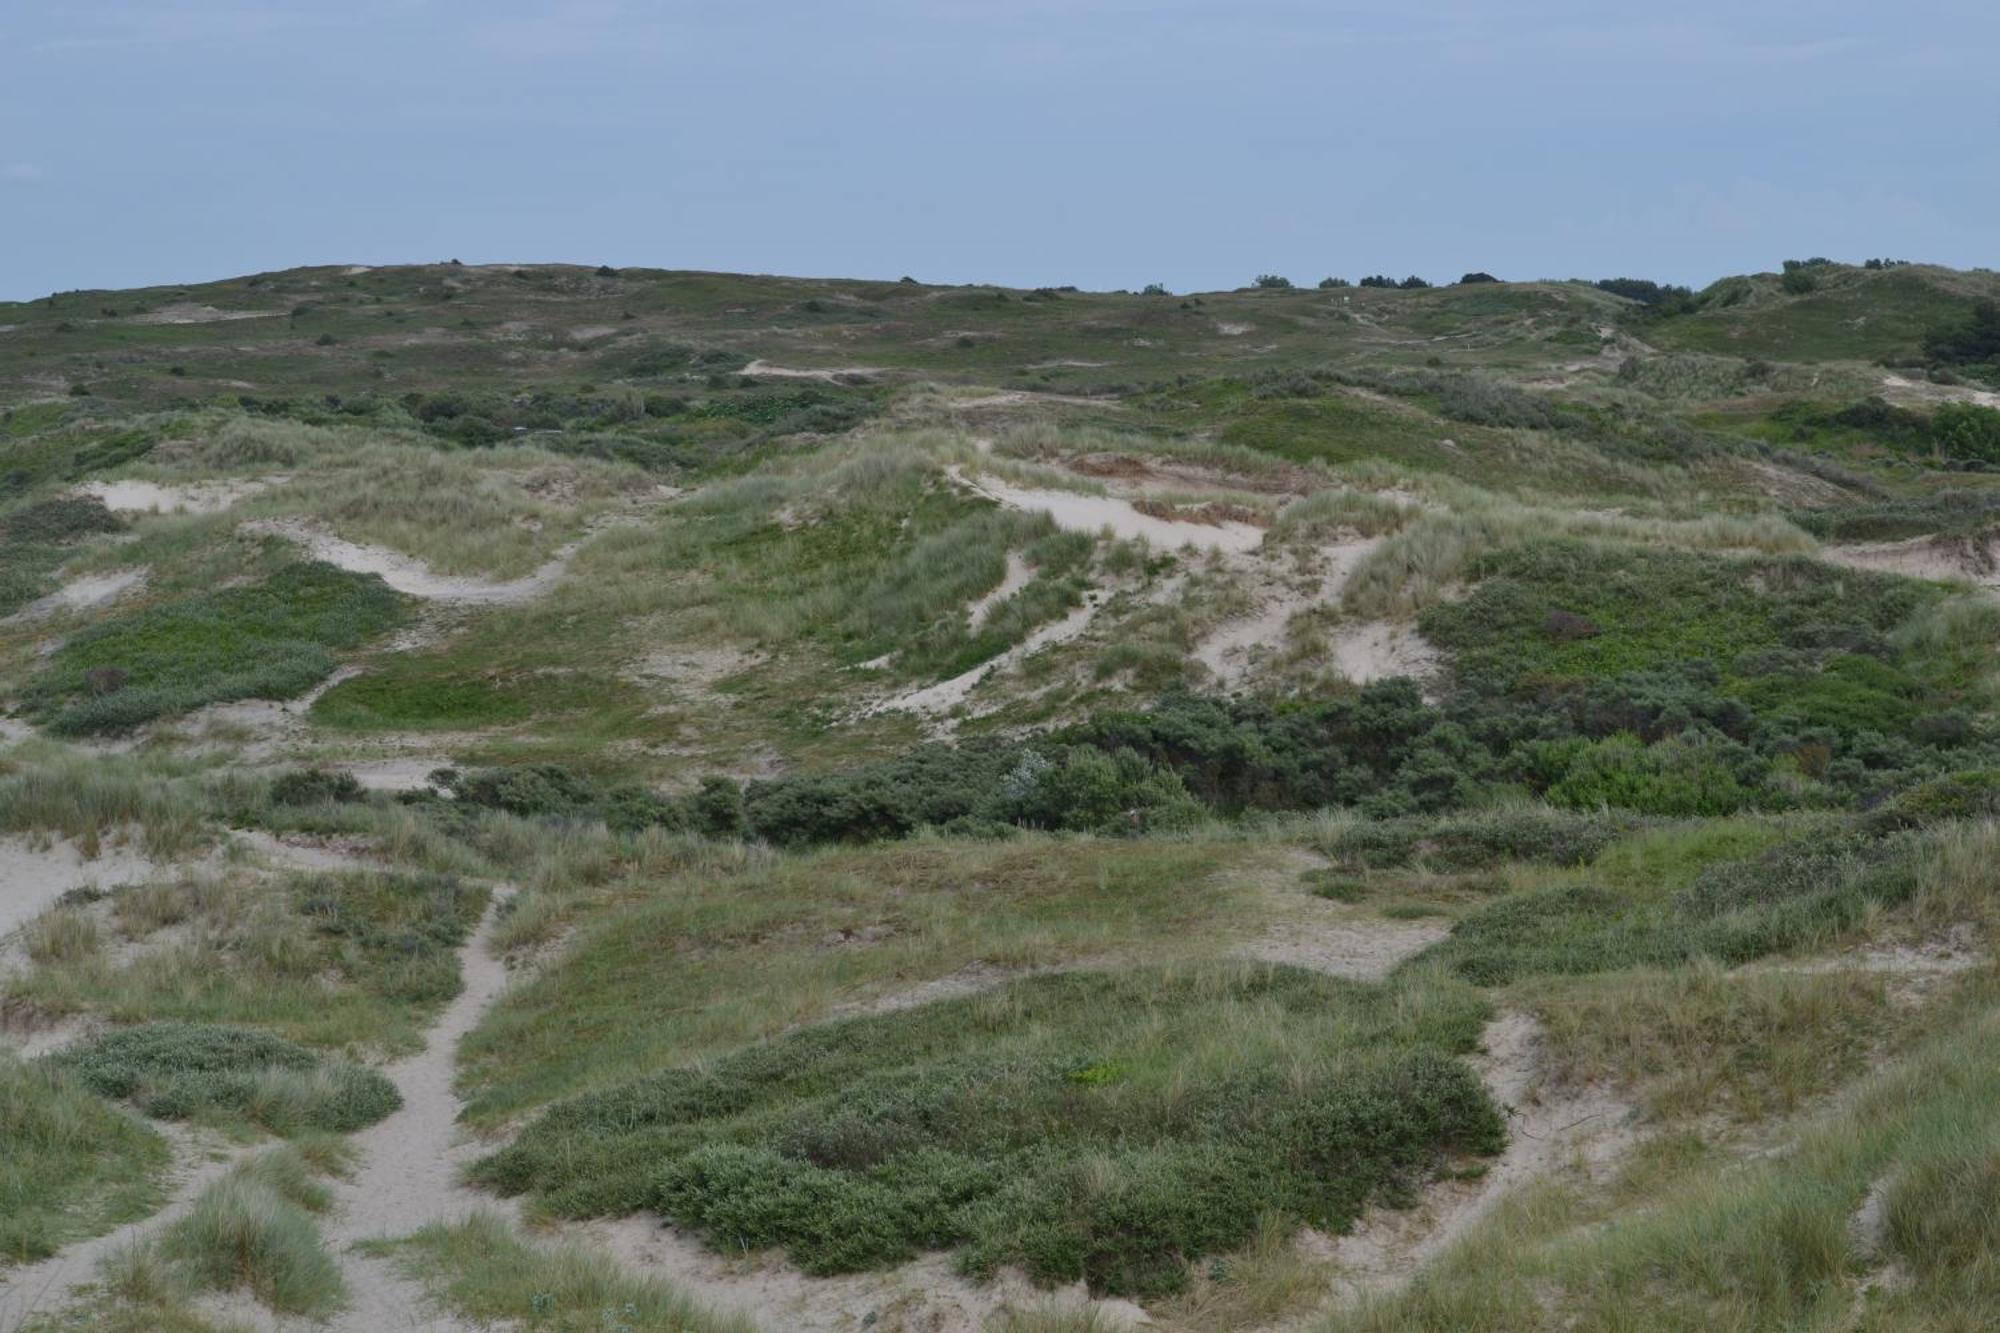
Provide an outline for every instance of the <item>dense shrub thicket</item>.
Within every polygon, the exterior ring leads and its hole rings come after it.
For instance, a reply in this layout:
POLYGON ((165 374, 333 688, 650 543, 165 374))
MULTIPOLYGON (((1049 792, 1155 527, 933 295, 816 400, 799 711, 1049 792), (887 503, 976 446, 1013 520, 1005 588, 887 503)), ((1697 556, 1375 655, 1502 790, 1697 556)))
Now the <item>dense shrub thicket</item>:
POLYGON ((1972 366, 2000 369, 2000 302, 1983 300, 1975 303, 1962 319, 1937 326, 1926 333, 1923 340, 1924 351, 1933 361, 1952 366, 1972 366))
POLYGON ((755 838, 785 846, 894 839, 928 827, 983 836, 1020 828, 1119 833, 1181 828, 1203 816, 1340 807, 1379 819, 1456 810, 1508 789, 1570 808, 1681 817, 1763 810, 1871 807, 1920 781, 2000 767, 2000 740, 1962 697, 2000 632, 2000 613, 1979 603, 1950 602, 1938 587, 1786 557, 1731 558, 1555 541, 1505 550, 1479 560, 1472 593, 1425 613, 1425 633, 1454 654, 1458 686, 1443 702, 1427 703, 1409 680, 1391 680, 1327 698, 1167 696, 1146 708, 1110 712, 1037 736, 925 745, 888 761, 740 785, 720 777, 677 799, 547 766, 440 776, 464 806, 755 838))
POLYGON ((1018 981, 996 995, 932 1003, 907 1012, 819 1025, 702 1065, 671 1069, 550 1106, 513 1144, 475 1166, 479 1181, 508 1194, 536 1191, 558 1215, 587 1216, 654 1208, 726 1250, 782 1248, 809 1273, 842 1272, 894 1263, 927 1249, 961 1247, 960 1265, 978 1274, 1008 1263, 1049 1284, 1085 1280, 1096 1291, 1151 1296, 1180 1287, 1190 1261, 1242 1245, 1268 1212, 1339 1230, 1372 1201, 1401 1199, 1448 1153, 1494 1153, 1503 1143, 1502 1121, 1469 1069, 1455 1057, 1475 1041, 1484 1009, 1463 990, 1429 991, 1418 1005, 1392 988, 1362 986, 1288 968, 1241 968, 1208 973, 1082 972, 1018 981), (1219 1050, 1215 1032, 1252 1033, 1219 1050))

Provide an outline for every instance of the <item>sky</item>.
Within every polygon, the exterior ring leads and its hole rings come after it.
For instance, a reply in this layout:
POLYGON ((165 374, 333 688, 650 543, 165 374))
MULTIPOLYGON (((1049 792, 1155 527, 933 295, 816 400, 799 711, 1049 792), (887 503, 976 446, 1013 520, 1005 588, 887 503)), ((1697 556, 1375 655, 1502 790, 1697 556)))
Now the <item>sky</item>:
POLYGON ((548 261, 955 282, 1215 290, 1273 271, 1302 283, 1381 272, 1449 280, 1476 268, 1507 278, 1636 276, 1694 284, 1804 256, 1909 258, 1964 267, 2000 261, 2000 6, 1968 0, 1649 0, 570 0, 0 0, 0 298, 217 278, 306 264, 548 261))

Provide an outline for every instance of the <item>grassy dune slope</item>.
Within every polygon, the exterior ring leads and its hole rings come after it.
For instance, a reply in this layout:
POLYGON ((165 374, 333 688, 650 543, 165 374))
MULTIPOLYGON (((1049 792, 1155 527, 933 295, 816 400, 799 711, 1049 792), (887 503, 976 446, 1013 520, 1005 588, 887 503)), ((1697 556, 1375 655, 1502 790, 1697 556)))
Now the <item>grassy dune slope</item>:
POLYGON ((0 1316, 32 1328, 215 1329, 226 1306, 359 1328, 424 1306, 545 1329, 1107 1329, 1132 1305, 1169 1330, 1976 1329, 2000 1300, 1986 1052, 1997 1024, 2000 586, 2000 287, 1990 273, 1807 261, 1692 292, 1568 281, 1138 295, 535 265, 312 268, 144 292, 70 292, 0 308, 0 866, 24 927, 0 943, 0 1259, 0 1316), (495 1209, 466 1214, 459 1175, 495 1209))

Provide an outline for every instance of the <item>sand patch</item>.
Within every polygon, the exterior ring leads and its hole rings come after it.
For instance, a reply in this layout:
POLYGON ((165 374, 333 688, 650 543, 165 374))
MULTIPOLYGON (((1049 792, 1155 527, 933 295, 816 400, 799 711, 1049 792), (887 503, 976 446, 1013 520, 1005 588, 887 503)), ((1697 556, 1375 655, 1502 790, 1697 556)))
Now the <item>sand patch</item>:
POLYGON ((0 837, 0 942, 5 940, 71 890, 91 886, 109 888, 120 884, 142 882, 157 874, 162 865, 129 844, 106 846, 94 857, 86 857, 74 843, 63 839, 39 846, 25 837, 0 837))
POLYGON ((1009 551, 1006 555, 1006 568, 1002 582, 991 591, 968 605, 966 609, 969 631, 977 633, 996 608, 1025 588, 1034 576, 1033 568, 1017 552, 1009 551))
POLYGON ((129 322, 150 325, 187 325, 250 319, 277 317, 284 312, 257 310, 226 310, 211 305, 192 303, 173 303, 143 314, 131 316, 129 322))
POLYGON ((427 600, 468 605, 519 605, 545 594, 561 580, 582 539, 565 545, 533 573, 512 581, 492 581, 472 577, 439 575, 423 561, 385 547, 349 542, 301 519, 258 520, 243 525, 244 531, 280 537, 305 547, 311 556, 350 572, 376 575, 396 591, 427 600))
POLYGON ((2000 408, 2000 393, 1963 385, 1944 385, 1927 382, 1915 382, 1899 375, 1889 374, 1881 382, 1883 388, 1892 392, 1886 395, 1895 400, 1932 404, 1950 401, 1963 402, 1989 408, 2000 408))
POLYGON ((808 380, 831 383, 848 379, 873 377, 884 373, 880 368, 857 366, 834 368, 803 368, 779 366, 759 358, 751 361, 737 373, 750 377, 808 380))
POLYGON ((1304 580, 1283 578, 1269 564, 1248 567, 1260 586, 1255 594, 1256 608, 1250 613, 1227 622, 1209 634, 1193 653, 1226 690, 1243 684, 1267 649, 1283 642, 1287 626, 1301 611, 1336 605, 1356 566, 1380 544, 1380 538, 1358 538, 1322 548, 1318 553, 1317 577, 1304 580))
POLYGON ((1754 477, 1763 491, 1777 501, 1795 507, 1816 507, 1841 503, 1847 499, 1849 493, 1831 482, 1813 475, 1762 460, 1746 459, 1741 462, 1754 477))
POLYGON ((1051 489, 1016 486, 988 473, 973 478, 957 467, 948 470, 953 479, 973 491, 1004 506, 1025 511, 1047 513, 1060 529, 1092 533, 1109 531, 1119 538, 1143 540, 1158 548, 1179 550, 1195 548, 1242 552, 1256 549, 1263 544, 1264 530, 1241 521, 1182 522, 1143 512, 1131 502, 1114 497, 1051 489))
POLYGON ((1101 591, 1085 593, 1083 603, 1060 619, 1041 626, 1020 643, 992 659, 953 678, 894 697, 867 710, 869 714, 892 710, 931 714, 947 713, 965 703, 973 688, 990 675, 1003 673, 1034 653, 1077 639, 1087 628, 1105 599, 1101 591))
POLYGON ((81 577, 12 614, 7 620, 15 622, 25 622, 57 614, 85 610, 109 603, 144 584, 149 572, 142 568, 81 577))
POLYGON ((1444 671, 1444 655, 1411 625, 1387 621, 1374 621, 1340 627, 1333 635, 1330 647, 1335 666, 1348 681, 1363 685, 1399 676, 1425 681, 1433 680, 1444 671))
POLYGON ((1930 580, 1968 582, 1990 590, 2000 588, 2000 539, 1993 535, 1961 536, 1928 535, 1901 541, 1852 544, 1822 547, 1820 558, 1839 565, 1930 580))
POLYGON ((431 754, 405 756, 339 764, 335 766, 354 777, 366 791, 400 792, 422 790, 429 786, 429 774, 440 768, 451 767, 453 762, 449 756, 431 754))
POLYGON ((78 488, 81 494, 93 496, 112 511, 205 514, 223 512, 241 500, 269 488, 283 478, 257 478, 171 485, 133 479, 89 482, 78 488))

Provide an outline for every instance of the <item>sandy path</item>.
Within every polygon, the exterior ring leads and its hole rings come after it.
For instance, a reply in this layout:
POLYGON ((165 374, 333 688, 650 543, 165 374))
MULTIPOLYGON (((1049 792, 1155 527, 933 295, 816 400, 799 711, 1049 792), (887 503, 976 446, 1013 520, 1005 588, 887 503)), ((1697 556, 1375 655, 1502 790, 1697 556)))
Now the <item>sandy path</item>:
POLYGON ((1881 382, 1883 388, 1898 391, 1900 396, 1928 403, 1959 401, 1989 408, 2000 408, 2000 393, 1967 386, 1954 386, 1915 382, 1899 375, 1889 374, 1881 382))
POLYGON ((1103 601, 1103 593, 1086 593, 1082 604, 1059 620, 1041 626, 1018 644, 986 662, 950 679, 894 697, 871 708, 870 713, 893 710, 932 714, 946 713, 963 703, 976 685, 990 674, 1007 671, 1024 659, 1046 648, 1071 641, 1082 634, 1096 614, 1103 601))
POLYGON ((425 1051, 384 1069, 403 1097, 401 1110, 350 1139, 363 1164, 336 1192, 338 1213, 327 1229, 328 1244, 339 1251, 350 1290, 350 1305, 326 1327, 334 1333, 377 1333, 414 1329, 453 1333, 474 1327, 452 1315, 432 1313, 421 1287, 400 1275, 389 1261, 356 1254, 344 1247, 367 1238, 405 1235, 429 1223, 458 1221, 494 1201, 460 1184, 458 1171, 472 1150, 457 1142, 457 1120, 461 1105, 452 1088, 459 1043, 507 987, 506 965, 489 949, 501 902, 497 894, 460 956, 464 986, 431 1029, 425 1051))
POLYGON ((1414 1210, 1372 1209, 1346 1234, 1337 1238, 1317 1237, 1317 1248, 1343 1270, 1336 1284, 1336 1299, 1350 1300, 1395 1289, 1462 1238, 1511 1192, 1534 1180, 1575 1167, 1596 1173, 1626 1152, 1636 1140, 1631 1107, 1601 1089, 1548 1092, 1543 1086, 1542 1032, 1538 1021, 1523 1012, 1504 1012, 1489 1022, 1482 1038, 1482 1052, 1470 1059, 1507 1121, 1507 1146, 1478 1181, 1440 1181, 1414 1210))
POLYGON ((830 369, 786 367, 775 365, 758 358, 745 365, 738 373, 744 376, 809 380, 824 382, 835 382, 845 377, 872 377, 883 373, 880 368, 854 366, 830 369))
POLYGON ((1004 1270, 989 1283, 961 1277, 951 1254, 930 1254, 897 1268, 831 1277, 809 1277, 773 1255, 735 1257, 716 1253, 691 1236, 647 1213, 619 1219, 582 1224, 575 1232, 606 1250, 630 1270, 661 1277, 702 1305, 721 1314, 739 1316, 772 1333, 845 1333, 868 1328, 894 1333, 988 1333, 1008 1310, 1058 1311, 1072 1314, 1097 1333, 1110 1333, 1151 1323, 1139 1307, 1119 1299, 1091 1300, 1081 1284, 1056 1291, 1040 1291, 1017 1272, 1004 1270))
POLYGON ((517 605, 535 599, 553 588, 582 544, 582 539, 566 544, 534 572, 517 580, 499 581, 440 575, 420 560, 384 547, 350 542, 325 531, 302 519, 258 520, 243 525, 243 530, 281 537, 304 546, 312 557, 353 573, 375 574, 395 590, 421 599, 470 605, 517 605))
POLYGON ((1025 588, 1035 575, 1032 567, 1017 552, 1009 551, 1006 555, 1006 569, 1001 583, 994 589, 967 606, 969 629, 976 633, 997 607, 1025 588))
POLYGON ((1059 528, 1096 534, 1107 529, 1122 539, 1142 539, 1156 547, 1175 550, 1208 548, 1238 552, 1255 550, 1263 545, 1264 530, 1252 524, 1237 522, 1210 523, 1179 522, 1140 512, 1131 502, 1115 497, 1052 489, 1018 487, 986 473, 974 478, 955 466, 948 470, 952 478, 975 492, 1009 508, 1048 513, 1059 528))

